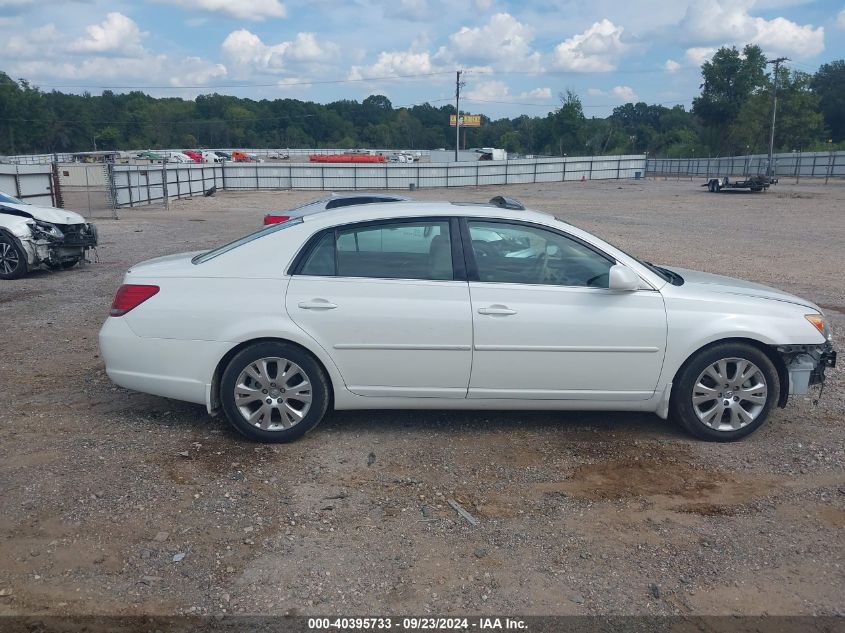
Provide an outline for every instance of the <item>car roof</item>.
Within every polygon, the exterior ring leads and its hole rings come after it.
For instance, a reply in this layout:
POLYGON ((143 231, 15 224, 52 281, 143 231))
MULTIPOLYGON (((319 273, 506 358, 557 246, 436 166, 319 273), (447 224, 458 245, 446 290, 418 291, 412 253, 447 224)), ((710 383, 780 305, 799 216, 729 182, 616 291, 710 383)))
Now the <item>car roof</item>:
POLYGON ((556 219, 552 214, 531 210, 513 210, 499 207, 489 203, 473 204, 444 201, 429 202, 415 201, 401 201, 386 203, 374 203, 363 205, 352 205, 303 216, 303 220, 307 222, 319 221, 329 224, 341 218, 346 223, 371 220, 425 216, 460 216, 481 217, 495 219, 530 220, 545 223, 556 219))

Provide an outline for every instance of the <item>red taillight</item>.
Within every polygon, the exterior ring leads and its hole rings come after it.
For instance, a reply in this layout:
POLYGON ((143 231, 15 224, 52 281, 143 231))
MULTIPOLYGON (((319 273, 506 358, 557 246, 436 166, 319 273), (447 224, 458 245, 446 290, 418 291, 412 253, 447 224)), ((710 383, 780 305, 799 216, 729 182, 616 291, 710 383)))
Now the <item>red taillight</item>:
POLYGON ((290 216, 282 215, 270 214, 264 215, 264 225, 268 225, 281 223, 286 222, 290 219, 290 216))
POLYGON ((160 288, 154 285, 123 284, 117 291, 111 307, 110 316, 115 317, 124 315, 159 292, 160 288))

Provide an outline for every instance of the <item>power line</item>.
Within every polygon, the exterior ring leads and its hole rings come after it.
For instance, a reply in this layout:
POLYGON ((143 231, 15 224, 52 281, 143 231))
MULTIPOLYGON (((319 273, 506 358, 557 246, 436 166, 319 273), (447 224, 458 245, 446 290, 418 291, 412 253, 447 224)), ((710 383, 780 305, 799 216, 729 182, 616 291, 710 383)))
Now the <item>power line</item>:
MULTIPOLYGON (((476 99, 465 97, 463 100, 474 103, 489 103, 507 105, 516 105, 536 107, 559 107, 560 103, 528 103, 520 101, 510 101, 492 100, 476 99)), ((614 103, 616 104, 602 104, 582 105, 583 108, 607 108, 618 107, 625 104, 614 103)), ((693 97, 683 100, 650 103, 647 105, 659 105, 682 104, 692 101, 693 97)))
MULTIPOLYGON (((343 84, 411 79, 450 75, 453 71, 444 70, 431 72, 371 77, 362 77, 338 79, 292 81, 287 83, 273 82, 246 82, 210 84, 180 85, 176 86, 169 84, 124 85, 49 83, 37 83, 42 87, 57 89, 144 90, 204 90, 271 87, 282 88, 295 86, 343 84)), ((514 71, 490 69, 480 69, 471 71, 462 71, 491 76, 540 76, 569 75, 576 76, 605 75, 605 71, 581 71, 546 69, 534 71, 514 71)), ((664 73, 665 69, 615 69, 613 74, 643 74, 664 73)))
POLYGON ((209 89, 267 87, 273 87, 284 88, 292 86, 311 85, 339 84, 419 78, 451 74, 452 71, 440 71, 434 72, 399 75, 323 80, 307 80, 284 83, 277 82, 269 83, 244 82, 240 83, 193 85, 105 85, 83 84, 59 84, 43 83, 38 85, 45 87, 52 88, 95 88, 105 90, 160 90, 209 89))

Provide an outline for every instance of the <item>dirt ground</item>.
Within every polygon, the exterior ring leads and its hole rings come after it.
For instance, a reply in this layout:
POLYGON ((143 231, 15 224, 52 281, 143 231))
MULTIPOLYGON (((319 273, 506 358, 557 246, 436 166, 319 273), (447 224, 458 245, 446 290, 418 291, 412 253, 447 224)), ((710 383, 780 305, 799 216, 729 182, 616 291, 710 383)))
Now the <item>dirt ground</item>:
MULTIPOLYGON (((653 415, 623 413, 353 412, 333 413, 315 431, 293 445, 267 446, 249 443, 204 408, 120 389, 109 382, 98 354, 97 333, 126 268, 143 259, 220 244, 260 226, 262 214, 316 197, 314 192, 261 192, 173 202, 171 209, 124 209, 119 220, 100 220, 100 262, 61 273, 39 273, 0 287, 0 614, 173 614, 177 613, 420 614, 844 614, 845 610, 845 382, 841 368, 833 371, 819 406, 809 397, 796 397, 752 437, 725 445, 698 442, 653 415), (455 498, 481 522, 473 528, 446 503, 455 498)), ((697 181, 643 181, 509 186, 504 192, 585 228, 650 261, 747 278, 803 295, 824 306, 835 332, 845 332, 845 184, 781 183, 765 194, 707 194, 697 181)), ((484 187, 416 192, 423 199, 487 200, 504 189, 484 187)))

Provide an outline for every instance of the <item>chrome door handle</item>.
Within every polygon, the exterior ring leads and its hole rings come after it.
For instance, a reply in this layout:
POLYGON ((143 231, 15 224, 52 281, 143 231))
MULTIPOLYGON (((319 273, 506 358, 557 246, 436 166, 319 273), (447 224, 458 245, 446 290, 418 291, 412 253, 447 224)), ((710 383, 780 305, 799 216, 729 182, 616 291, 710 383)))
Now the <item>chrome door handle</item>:
POLYGON ((477 309, 478 313, 484 315, 497 315, 501 316, 514 315, 518 313, 514 310, 510 309, 505 306, 496 305, 477 309))
POLYGON ((298 305, 299 308, 309 310, 328 310, 337 308, 338 306, 325 300, 321 299, 312 299, 314 300, 301 302, 298 305))

